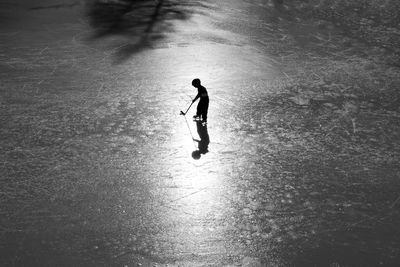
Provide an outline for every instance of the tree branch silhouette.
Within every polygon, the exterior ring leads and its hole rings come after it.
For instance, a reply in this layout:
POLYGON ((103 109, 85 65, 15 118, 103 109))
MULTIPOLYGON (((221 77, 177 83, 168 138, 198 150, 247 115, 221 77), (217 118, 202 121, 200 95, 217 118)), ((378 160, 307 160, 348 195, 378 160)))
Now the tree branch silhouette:
POLYGON ((207 7, 206 0, 200 1, 180 0, 91 0, 87 5, 86 13, 90 24, 94 30, 93 39, 97 39, 112 35, 122 35, 130 37, 129 43, 121 47, 117 52, 118 60, 123 60, 127 58, 132 54, 140 51, 165 38, 167 32, 173 31, 172 21, 179 20, 187 20, 194 13, 199 12, 207 7))

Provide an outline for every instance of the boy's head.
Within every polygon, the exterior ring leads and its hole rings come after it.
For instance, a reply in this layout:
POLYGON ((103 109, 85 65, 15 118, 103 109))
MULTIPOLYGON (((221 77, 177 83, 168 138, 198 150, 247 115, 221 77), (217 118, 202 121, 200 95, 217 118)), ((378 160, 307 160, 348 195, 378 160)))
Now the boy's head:
POLYGON ((196 88, 200 86, 201 84, 200 79, 197 78, 192 81, 192 86, 196 87, 196 88))

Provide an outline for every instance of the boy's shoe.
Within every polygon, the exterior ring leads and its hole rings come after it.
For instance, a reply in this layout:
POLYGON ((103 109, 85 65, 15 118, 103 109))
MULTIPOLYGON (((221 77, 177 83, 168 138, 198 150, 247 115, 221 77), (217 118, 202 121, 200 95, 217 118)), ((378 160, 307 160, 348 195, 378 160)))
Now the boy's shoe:
POLYGON ((206 126, 207 125, 207 121, 203 121, 202 124, 202 126, 206 126))
POLYGON ((194 118, 192 119, 196 120, 200 120, 200 116, 196 115, 192 117, 194 118))

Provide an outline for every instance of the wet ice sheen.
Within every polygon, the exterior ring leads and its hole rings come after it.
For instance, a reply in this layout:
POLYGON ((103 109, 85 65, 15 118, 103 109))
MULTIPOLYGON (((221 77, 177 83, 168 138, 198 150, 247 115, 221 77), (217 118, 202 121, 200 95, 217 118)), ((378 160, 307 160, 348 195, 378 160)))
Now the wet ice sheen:
MULTIPOLYGON (((211 9, 195 14, 187 21, 172 21, 173 29, 164 38, 137 53, 129 53, 124 61, 115 61, 118 49, 132 43, 129 34, 107 36, 103 39, 90 40, 92 30, 80 17, 80 7, 34 11, 19 10, 20 18, 1 30, 8 36, 0 46, 1 56, 7 71, 1 74, 1 89, 7 92, 4 111, 11 119, 6 121, 9 131, 1 130, 5 137, 2 145, 18 167, 12 166, 5 170, 15 183, 10 184, 10 192, 19 192, 18 201, 4 197, 13 216, 5 216, 5 242, 0 242, 1 255, 11 255, 5 261, 23 265, 27 263, 85 265, 204 266, 281 266, 297 256, 304 243, 319 246, 318 238, 332 241, 334 234, 324 228, 335 211, 353 208, 338 194, 325 202, 321 188, 328 191, 338 189, 332 184, 322 184, 319 175, 302 168, 302 159, 292 156, 298 147, 307 147, 311 142, 289 130, 291 125, 280 117, 276 107, 265 100, 275 93, 270 80, 279 80, 278 63, 267 56, 261 44, 267 38, 265 30, 273 31, 275 27, 264 16, 268 8, 263 1, 224 1, 213 2, 211 9), (210 100, 208 131, 210 139, 209 152, 197 162, 190 157, 194 146, 184 118, 179 113, 196 93, 190 84, 192 78, 200 78, 209 92, 210 100), (57 16, 57 22, 47 23, 57 16)), ((196 135, 196 124, 190 120, 195 107, 187 115, 192 134, 196 135)), ((307 100, 295 98, 300 104, 307 100)))

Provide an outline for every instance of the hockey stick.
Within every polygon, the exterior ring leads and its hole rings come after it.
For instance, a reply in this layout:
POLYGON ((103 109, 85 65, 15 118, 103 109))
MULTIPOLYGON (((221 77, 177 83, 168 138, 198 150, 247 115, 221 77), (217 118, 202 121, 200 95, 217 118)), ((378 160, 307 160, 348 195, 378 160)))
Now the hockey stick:
POLYGON ((184 115, 185 117, 186 113, 187 113, 194 102, 192 102, 187 109, 186 112, 181 111, 183 110, 180 111, 180 115, 184 115))

